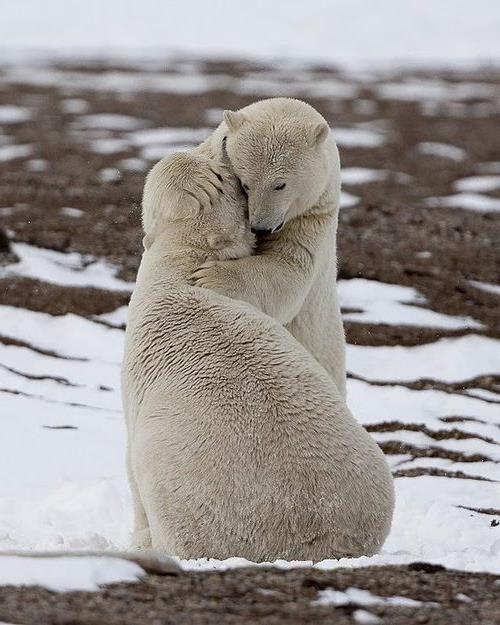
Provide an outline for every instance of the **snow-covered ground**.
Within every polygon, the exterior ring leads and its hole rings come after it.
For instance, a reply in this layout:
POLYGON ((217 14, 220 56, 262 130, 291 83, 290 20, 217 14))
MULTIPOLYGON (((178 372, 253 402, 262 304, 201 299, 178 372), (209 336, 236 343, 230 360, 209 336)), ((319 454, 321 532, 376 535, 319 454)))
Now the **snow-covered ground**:
MULTIPOLYGON (((0 483, 0 549, 126 549, 131 525, 131 509, 124 468, 125 435, 120 403, 119 374, 126 308, 91 320, 74 315, 53 317, 48 314, 1 306, 0 321, 3 335, 30 344, 26 346, 0 345, 0 387, 2 391, 2 418, 0 422, 0 474, 10 477, 0 483)), ((469 396, 433 390, 413 390, 404 384, 425 377, 453 383, 500 371, 500 349, 496 340, 471 334, 414 347, 378 347, 348 346, 348 370, 357 377, 349 381, 349 402, 355 415, 367 426, 390 420, 401 424, 395 431, 373 433, 378 442, 401 440, 419 448, 436 447, 468 454, 482 454, 487 460, 457 463, 443 458, 414 458, 410 455, 389 456, 394 468, 407 469, 424 466, 467 473, 469 480, 435 476, 401 477, 396 480, 397 502, 392 532, 381 554, 371 558, 322 562, 318 568, 404 562, 423 559, 461 569, 500 571, 500 542, 485 516, 466 508, 492 508, 498 504, 500 472, 500 450, 494 442, 500 425, 498 395, 492 404, 471 388, 469 396), (472 419, 460 426, 471 438, 433 440, 432 432, 454 429, 456 424, 440 421, 439 416, 462 415, 472 419), (426 431, 404 430, 407 423, 421 424, 426 431)), ((18 244, 14 247, 22 261, 9 266, 8 271, 64 285, 89 285, 110 288, 132 286, 115 279, 113 266, 51 251, 18 244)), ((411 289, 363 280, 353 280, 339 283, 343 304, 365 311, 358 316, 376 323, 382 310, 385 323, 405 323, 405 310, 414 311, 414 303, 424 306, 426 301, 411 289)), ((454 327, 470 326, 471 320, 438 314, 419 307, 413 325, 454 327)), ((224 563, 199 561, 184 563, 187 568, 241 566, 245 562, 238 559, 224 563)))
POLYGON ((0 554, 0 585, 26 585, 41 586, 53 591, 97 591, 101 585, 122 582, 135 582, 141 579, 145 574, 143 568, 135 562, 113 557, 90 556, 74 557, 30 557, 0 554))

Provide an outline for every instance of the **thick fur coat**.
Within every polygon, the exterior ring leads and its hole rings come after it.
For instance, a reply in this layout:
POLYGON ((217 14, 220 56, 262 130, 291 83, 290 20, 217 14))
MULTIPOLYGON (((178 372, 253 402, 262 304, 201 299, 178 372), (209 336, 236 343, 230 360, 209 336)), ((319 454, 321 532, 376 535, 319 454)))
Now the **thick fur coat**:
MULTIPOLYGON (((282 323, 330 374, 341 394, 345 398, 345 339, 336 286, 337 266, 336 239, 340 193, 340 165, 337 147, 326 121, 314 108, 299 100, 275 98, 256 102, 236 112, 226 111, 223 122, 204 143, 182 157, 182 167, 176 166, 178 155, 166 160, 165 182, 171 208, 206 206, 216 197, 220 184, 216 165, 212 171, 198 164, 206 157, 218 159, 222 156, 228 159, 248 198, 248 216, 251 227, 259 233, 256 254, 236 260, 211 261, 194 272, 195 283, 235 299, 246 301, 282 323)), ((147 233, 154 218, 154 210, 143 222, 147 233)))
POLYGON ((130 306, 122 380, 129 443, 128 452, 129 474, 136 506, 135 547, 156 549, 185 558, 242 556, 255 561, 272 561, 278 558, 308 560, 374 554, 384 542, 390 528, 393 509, 393 486, 391 474, 380 448, 352 416, 334 382, 313 357, 276 320, 245 303, 191 284, 194 270, 208 260, 224 261, 248 255, 254 242, 244 214, 246 203, 235 178, 221 166, 199 156, 197 174, 209 177, 216 170, 223 180, 216 179, 222 191, 202 209, 197 205, 172 204, 168 186, 172 165, 182 170, 193 162, 180 155, 157 164, 148 176, 144 195, 145 249, 130 306))

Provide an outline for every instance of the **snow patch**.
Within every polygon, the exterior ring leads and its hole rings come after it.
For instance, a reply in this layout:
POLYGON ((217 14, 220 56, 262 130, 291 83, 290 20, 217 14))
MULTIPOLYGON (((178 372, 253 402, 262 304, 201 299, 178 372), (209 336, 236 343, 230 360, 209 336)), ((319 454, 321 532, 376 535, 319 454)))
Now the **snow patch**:
POLYGON ((376 90, 380 97, 386 99, 408 101, 421 101, 474 100, 478 98, 494 98, 500 95, 499 90, 496 85, 476 83, 468 83, 464 82, 453 83, 435 79, 413 78, 403 82, 397 82, 387 83, 377 86, 376 90))
POLYGON ((500 188, 500 176, 490 175, 485 175, 481 176, 474 176, 463 178, 454 182, 453 187, 460 192, 489 192, 500 188))
POLYGON ((113 557, 100 556, 96 557, 36 557, 0 555, 0 585, 31 586, 40 586, 56 592, 77 591, 98 591, 101 585, 122 582, 138 582, 145 574, 144 570, 134 562, 113 557))
POLYGON ((205 140, 210 134, 212 130, 209 128, 190 128, 181 127, 177 128, 156 128, 134 132, 128 135, 131 144, 140 147, 144 147, 159 144, 171 145, 180 144, 197 144, 205 140))
POLYGON ((421 307, 427 300, 412 287, 381 283, 374 280, 360 279, 338 280, 338 290, 341 307, 349 309, 361 309, 363 312, 349 312, 342 315, 345 321, 360 323, 406 325, 424 327, 450 329, 471 328, 478 329, 482 328, 482 324, 469 317, 461 316, 452 316, 440 313, 421 307))
MULTIPOLYGON (((92 287, 103 289, 132 291, 133 284, 114 277, 118 270, 105 260, 97 260, 92 257, 75 252, 69 253, 63 253, 48 249, 35 247, 25 243, 11 243, 11 249, 19 257, 20 261, 0 269, 0 276, 17 275, 37 279, 41 281, 64 286, 92 287)), ((74 213, 79 209, 60 209, 66 214, 73 217, 80 217, 84 212, 74 213)))
POLYGON ((70 114, 83 114, 87 112, 90 108, 89 103, 85 100, 78 98, 68 98, 63 100, 62 100, 60 104, 63 112, 70 114))
POLYGON ((27 169, 32 172, 46 172, 49 167, 49 162, 44 159, 30 159, 26 164, 27 169))
POLYGON ((443 338, 433 343, 409 347, 399 345, 370 347, 358 345, 347 345, 348 370, 364 378, 389 381, 391 380, 406 381, 428 378, 449 382, 465 381, 475 377, 489 374, 494 375, 500 370, 500 341, 487 337, 472 334, 455 338, 443 338))
POLYGON ((417 145, 417 151, 421 154, 440 157, 441 158, 447 158, 456 161, 461 161, 465 159, 467 155, 466 151, 461 148, 450 144, 435 142, 422 142, 417 145))
POLYGON ((378 170, 362 167, 350 167, 341 169, 342 184, 353 185, 364 184, 385 179, 387 176, 387 172, 383 170, 378 170))
POLYGON ((29 120, 32 116, 30 110, 24 107, 17 106, 11 105, 0 105, 0 124, 8 124, 21 123, 29 120))
POLYGON ((367 611, 362 609, 357 609, 352 614, 354 621, 362 625, 377 625, 382 622, 382 619, 375 615, 367 611))
POLYGON ((429 198, 425 200, 425 204, 432 207, 441 207, 458 208, 481 213, 496 212, 500 211, 500 199, 491 197, 477 193, 467 193, 464 192, 444 197, 429 198))
POLYGON ((117 153, 125 151, 129 148, 129 143, 127 140, 119 138, 101 138, 89 141, 89 146, 92 151, 96 153, 105 155, 117 153))
POLYGON ((29 156, 33 153, 33 146, 29 144, 22 145, 0 145, 0 162, 4 162, 17 159, 25 158, 29 156))
MULTIPOLYGON (((63 207, 59 210, 62 214, 73 218, 77 218, 81 217, 85 215, 85 211, 76 208, 70 207, 63 207)), ((44 276, 43 280, 47 281, 45 276, 44 276)))
POLYGON ((359 197, 345 191, 341 191, 340 196, 340 208, 349 208, 354 206, 358 204, 360 199, 359 197))
POLYGON ((119 169, 132 172, 142 172, 148 168, 148 164, 145 160, 138 158, 126 158, 118 161, 117 166, 119 169))
POLYGON ((102 169, 98 172, 98 176, 101 181, 105 183, 116 183, 122 180, 122 173, 116 168, 110 167, 102 169))
POLYGON ((98 114, 83 115, 79 117, 72 123, 75 128, 103 129, 121 131, 127 131, 139 129, 149 125, 149 121, 125 115, 106 113, 98 114))
POLYGON ((480 290, 491 294, 500 295, 500 285, 491 284, 478 281, 468 281, 471 285, 480 290))
POLYGON ((385 138, 381 132, 360 128, 339 128, 337 127, 332 130, 333 135, 337 144, 342 147, 347 147, 354 148, 358 147, 363 148, 374 148, 379 147, 385 143, 385 138))
POLYGON ((436 603, 425 603, 405 597, 400 596, 386 597, 377 596, 366 590, 354 587, 350 587, 344 591, 340 591, 330 588, 318 591, 318 598, 312 602, 316 605, 327 605, 342 606, 352 604, 366 606, 374 606, 379 605, 405 607, 420 607, 424 605, 429 606, 437 607, 436 603))

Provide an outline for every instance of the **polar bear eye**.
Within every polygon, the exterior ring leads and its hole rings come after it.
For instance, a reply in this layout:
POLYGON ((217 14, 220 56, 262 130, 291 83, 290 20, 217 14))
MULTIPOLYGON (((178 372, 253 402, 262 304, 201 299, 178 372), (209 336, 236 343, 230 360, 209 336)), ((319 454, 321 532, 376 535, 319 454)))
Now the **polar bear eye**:
POLYGON ((248 184, 247 186, 245 183, 244 183, 242 183, 243 190, 244 189, 247 193, 249 190, 248 184))
POLYGON ((286 183, 284 182, 274 187, 274 189, 278 191, 284 189, 286 187, 286 183))

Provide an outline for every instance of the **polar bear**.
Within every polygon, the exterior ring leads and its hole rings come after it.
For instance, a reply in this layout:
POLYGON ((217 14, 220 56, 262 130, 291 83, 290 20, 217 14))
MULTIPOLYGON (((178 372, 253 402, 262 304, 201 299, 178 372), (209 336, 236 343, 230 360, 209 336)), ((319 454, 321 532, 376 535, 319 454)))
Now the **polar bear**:
POLYGON ((248 214, 251 227, 260 235, 256 255, 235 260, 218 260, 205 263, 192 275, 196 284, 236 299, 246 301, 282 323, 331 375, 341 394, 345 398, 345 338, 336 289, 337 266, 336 239, 340 194, 340 162, 337 148, 327 122, 314 108, 302 101, 284 98, 275 98, 256 102, 236 112, 226 111, 223 122, 206 141, 185 156, 186 161, 182 176, 174 167, 167 181, 171 206, 183 205, 210 204, 220 188, 220 172, 197 168, 197 158, 207 156, 217 159, 223 154, 227 157, 248 198, 248 214))
POLYGON ((246 256, 252 252, 253 237, 245 217, 246 202, 234 177, 220 166, 198 156, 197 175, 211 177, 214 171, 222 172, 222 192, 202 209, 196 201, 183 206, 171 202, 165 181, 192 165, 192 157, 180 154, 155 165, 147 177, 143 200, 144 220, 148 225, 144 252, 130 305, 122 377, 123 399, 127 421, 129 475, 135 500, 134 547, 155 549, 184 558, 241 556, 253 561, 308 560, 374 554, 384 542, 390 528, 393 509, 393 480, 381 449, 352 416, 338 390, 325 370, 280 323, 250 305, 190 284, 193 271, 208 260, 222 261, 246 256))

